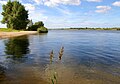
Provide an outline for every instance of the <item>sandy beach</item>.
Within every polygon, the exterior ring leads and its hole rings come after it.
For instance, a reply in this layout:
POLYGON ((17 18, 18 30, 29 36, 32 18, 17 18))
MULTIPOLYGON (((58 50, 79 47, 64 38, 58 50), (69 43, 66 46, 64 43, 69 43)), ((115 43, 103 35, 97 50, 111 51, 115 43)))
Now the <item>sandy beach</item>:
POLYGON ((0 32, 0 39, 3 38, 7 38, 19 36, 32 34, 36 34, 38 32, 36 31, 22 31, 18 32, 0 32))

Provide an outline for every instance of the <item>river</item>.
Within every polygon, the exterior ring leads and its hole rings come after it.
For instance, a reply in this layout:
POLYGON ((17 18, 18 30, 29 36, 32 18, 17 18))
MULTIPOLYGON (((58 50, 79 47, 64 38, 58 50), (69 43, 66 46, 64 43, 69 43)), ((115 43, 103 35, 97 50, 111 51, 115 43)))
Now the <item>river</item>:
POLYGON ((100 31, 94 30, 96 31, 90 30, 50 30, 48 34, 39 34, 23 36, 11 38, 4 39, 0 39, 0 84, 55 84, 107 84, 120 84, 120 31, 100 31), (59 52, 62 46, 64 49, 63 54, 61 60, 59 58, 59 52), (54 55, 52 59, 50 59, 50 52, 53 51, 54 55))

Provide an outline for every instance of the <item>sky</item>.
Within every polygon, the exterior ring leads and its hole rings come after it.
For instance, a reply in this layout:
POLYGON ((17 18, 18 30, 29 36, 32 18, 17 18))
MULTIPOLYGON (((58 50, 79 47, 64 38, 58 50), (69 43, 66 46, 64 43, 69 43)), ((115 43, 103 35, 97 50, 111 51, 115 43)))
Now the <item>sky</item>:
MULTIPOLYGON (((29 19, 31 19, 34 21, 32 22, 43 21, 45 25, 45 27, 50 28, 70 28, 91 27, 120 27, 120 0, 17 0, 22 3, 29 12, 29 19)), ((2 5, 7 3, 8 0, 0 0, 0 14, 3 10, 2 9, 2 5)), ((2 27, 6 27, 6 25, 0 23, 0 28, 2 27)), ((2 15, 0 15, 0 20, 2 20, 2 15)))

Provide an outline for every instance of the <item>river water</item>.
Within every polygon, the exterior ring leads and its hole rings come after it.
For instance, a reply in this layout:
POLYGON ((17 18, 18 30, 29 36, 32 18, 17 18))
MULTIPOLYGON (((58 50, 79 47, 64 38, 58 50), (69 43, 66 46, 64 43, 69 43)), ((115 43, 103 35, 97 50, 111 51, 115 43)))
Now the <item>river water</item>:
POLYGON ((103 31, 81 30, 50 30, 48 34, 39 34, 24 36, 17 37, 5 39, 0 39, 0 84, 120 84, 120 31, 103 31), (62 46, 64 47, 63 55, 61 60, 59 60, 59 52, 62 46), (50 59, 50 52, 53 50, 54 55, 52 59, 50 59))

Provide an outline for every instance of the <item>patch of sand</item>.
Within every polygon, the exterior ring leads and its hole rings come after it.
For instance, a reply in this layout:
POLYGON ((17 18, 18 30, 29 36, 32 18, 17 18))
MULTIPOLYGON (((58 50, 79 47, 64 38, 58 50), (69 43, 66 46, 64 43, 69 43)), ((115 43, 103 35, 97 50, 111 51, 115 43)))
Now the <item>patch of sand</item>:
POLYGON ((19 32, 0 32, 0 38, 7 38, 19 36, 32 34, 36 34, 38 32, 36 31, 21 31, 19 32))

